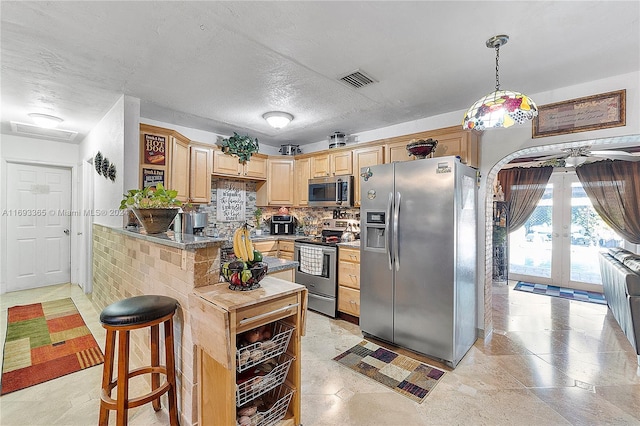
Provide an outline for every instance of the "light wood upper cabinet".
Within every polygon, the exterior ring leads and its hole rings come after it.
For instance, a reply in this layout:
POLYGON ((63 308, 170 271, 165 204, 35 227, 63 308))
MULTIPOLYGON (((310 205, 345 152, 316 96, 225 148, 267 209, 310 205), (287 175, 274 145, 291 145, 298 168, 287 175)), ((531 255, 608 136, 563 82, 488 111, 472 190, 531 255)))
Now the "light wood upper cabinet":
POLYGON ((311 158, 307 157, 305 158, 295 159, 295 163, 294 170, 295 174, 294 185, 294 206, 308 206, 308 181, 310 177, 310 168, 311 158))
POLYGON ((400 142, 388 143, 384 145, 385 151, 385 156, 384 154, 385 163, 399 162, 406 161, 411 161, 417 158, 414 156, 409 156, 405 146, 410 142, 408 141, 402 141, 400 142))
POLYGON ((310 174, 311 178, 326 177, 331 175, 331 169, 329 159, 330 155, 327 153, 323 154, 317 155, 310 158, 311 162, 310 163, 311 170, 310 174))
POLYGON ((347 150, 331 153, 324 153, 311 157, 311 178, 323 177, 341 175, 348 175, 353 173, 352 164, 352 152, 347 150))
POLYGON ((360 190, 360 175, 362 167, 367 167, 384 163, 383 162, 384 150, 384 146, 372 146, 370 147, 354 149, 353 154, 354 185, 354 206, 359 206, 361 201, 360 190))
POLYGON ((239 162, 237 157, 230 155, 225 154, 225 153, 218 149, 216 149, 213 154, 213 174, 227 175, 232 176, 241 176, 243 172, 243 165, 239 162))
POLYGON ((243 176, 262 180, 267 178, 267 156, 252 155, 250 160, 245 163, 243 172, 243 176))
POLYGON ((213 167, 213 174, 217 175, 232 176, 240 178, 250 178, 254 180, 265 180, 267 176, 267 163, 266 156, 258 154, 252 155, 250 160, 245 163, 244 165, 238 161, 238 157, 226 154, 217 148, 214 152, 213 167))
POLYGON ((177 134, 170 137, 171 148, 170 152, 168 184, 170 189, 178 191, 177 199, 183 202, 189 201, 189 175, 190 169, 189 165, 190 159, 189 144, 189 140, 183 136, 177 134))
POLYGON ((190 178, 189 191, 190 201, 194 203, 209 203, 211 200, 211 176, 213 160, 213 150, 211 146, 199 145, 193 144, 189 146, 190 152, 190 178))
POLYGON ((333 175, 349 175, 353 173, 352 164, 352 151, 342 151, 340 152, 332 153, 330 156, 330 163, 332 167, 332 171, 333 175))
POLYGON ((450 156, 459 156, 461 162, 470 166, 477 168, 479 164, 479 146, 477 134, 469 131, 458 130, 457 131, 444 134, 437 137, 438 143, 435 152, 435 157, 450 156))
POLYGON ((256 199, 257 206, 292 206, 294 203, 294 158, 288 158, 284 159, 275 157, 277 158, 269 158, 267 162, 267 181, 258 185, 256 199))
POLYGON ((453 126, 445 128, 405 135, 388 139, 385 143, 385 162, 406 161, 414 160, 415 156, 407 156, 406 145, 414 139, 426 139, 431 138, 438 141, 433 157, 454 156, 459 156, 461 162, 475 168, 479 168, 479 137, 476 132, 466 131, 457 126, 453 126))

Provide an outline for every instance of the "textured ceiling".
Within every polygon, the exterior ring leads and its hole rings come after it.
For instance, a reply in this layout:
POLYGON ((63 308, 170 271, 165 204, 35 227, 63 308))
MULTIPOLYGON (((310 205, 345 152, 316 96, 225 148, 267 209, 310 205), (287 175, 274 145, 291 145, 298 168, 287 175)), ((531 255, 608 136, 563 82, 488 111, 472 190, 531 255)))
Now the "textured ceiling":
POLYGON ((501 87, 530 94, 640 70, 640 2, 535 1, 485 2, 481 1, 367 2, 118 2, 84 1, 62 2, 1 1, 1 56, 2 132, 10 133, 9 120, 29 123, 28 112, 42 112, 64 118, 62 128, 79 132, 76 143, 84 138, 123 93, 140 98, 142 117, 223 134, 247 133, 272 146, 288 143, 304 144, 321 141, 336 130, 349 134, 466 108, 474 101, 494 89, 494 52, 483 45, 491 35, 509 34, 510 42, 500 50, 501 87), (338 81, 338 77, 360 68, 379 82, 356 90, 338 81), (296 117, 286 129, 272 130, 260 116, 270 110, 285 110, 296 117))

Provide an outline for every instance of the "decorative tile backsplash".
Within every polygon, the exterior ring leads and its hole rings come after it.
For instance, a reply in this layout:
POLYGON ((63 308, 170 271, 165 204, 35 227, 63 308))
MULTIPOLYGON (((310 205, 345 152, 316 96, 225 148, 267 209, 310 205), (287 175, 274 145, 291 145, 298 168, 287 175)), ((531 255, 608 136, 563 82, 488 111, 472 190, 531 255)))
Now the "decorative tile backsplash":
MULTIPOLYGON (((215 225, 221 238, 231 239, 235 230, 244 223, 243 221, 223 222, 217 222, 217 195, 220 179, 212 179, 211 203, 207 205, 201 205, 197 211, 208 213, 208 225, 205 231, 205 235, 213 235, 215 225)), ((329 208, 298 208, 286 206, 291 214, 303 225, 299 230, 301 234, 320 234, 322 219, 331 218, 333 214, 333 209, 329 208)), ((256 182, 233 179, 223 179, 225 180, 246 182, 246 191, 245 214, 246 222, 254 228, 256 224, 253 213, 256 208, 256 182)), ((260 227, 264 235, 269 234, 270 228, 267 220, 273 215, 278 213, 279 207, 261 207, 263 220, 260 227)), ((348 218, 359 218, 360 211, 356 208, 340 209, 341 213, 346 214, 348 218)), ((252 236, 254 233, 253 228, 252 229, 252 236)))

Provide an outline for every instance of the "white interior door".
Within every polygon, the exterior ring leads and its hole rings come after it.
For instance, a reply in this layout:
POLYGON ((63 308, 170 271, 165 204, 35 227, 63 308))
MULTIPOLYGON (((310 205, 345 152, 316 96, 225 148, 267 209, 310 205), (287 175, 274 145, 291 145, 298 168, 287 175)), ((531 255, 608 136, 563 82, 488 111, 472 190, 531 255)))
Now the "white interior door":
POLYGON ((7 291, 14 291, 70 282, 70 230, 71 206, 71 170, 64 168, 8 163, 7 172, 7 291))

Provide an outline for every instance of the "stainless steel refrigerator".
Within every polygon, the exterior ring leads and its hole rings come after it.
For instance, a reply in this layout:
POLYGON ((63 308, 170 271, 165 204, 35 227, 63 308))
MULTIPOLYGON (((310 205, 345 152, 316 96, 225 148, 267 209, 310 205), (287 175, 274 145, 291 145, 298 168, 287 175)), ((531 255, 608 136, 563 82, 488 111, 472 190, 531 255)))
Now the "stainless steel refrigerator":
POLYGON ((476 170, 463 164, 455 157, 441 157, 366 167, 360 171, 361 203, 361 299, 360 326, 363 333, 443 361, 454 368, 476 340, 477 300, 476 271, 476 170))

